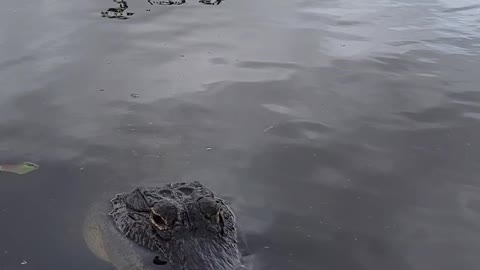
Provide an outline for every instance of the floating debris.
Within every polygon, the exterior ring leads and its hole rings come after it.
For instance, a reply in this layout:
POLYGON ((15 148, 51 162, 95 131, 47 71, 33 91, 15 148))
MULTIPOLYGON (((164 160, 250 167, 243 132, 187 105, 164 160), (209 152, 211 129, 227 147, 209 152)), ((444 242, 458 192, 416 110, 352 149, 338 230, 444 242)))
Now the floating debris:
POLYGON ((198 2, 208 5, 218 5, 222 2, 224 1, 222 0, 201 0, 198 2))
POLYGON ((166 0, 156 1, 148 0, 148 4, 149 2, 152 6, 153 4, 164 5, 181 5, 186 3, 186 1, 184 0, 166 0))
POLYGON ((264 134, 265 133, 269 131, 274 128, 274 125, 272 125, 268 127, 263 130, 264 134))
POLYGON ((24 162, 20 164, 10 165, 0 165, 0 171, 7 172, 15 173, 21 175, 29 173, 35 170, 39 169, 39 165, 29 162, 24 162))
POLYGON ((139 94, 133 93, 129 95, 133 98, 138 98, 141 96, 139 94))
POLYGON ((128 5, 126 1, 122 0, 114 0, 115 3, 119 4, 119 7, 114 8, 110 8, 106 11, 101 12, 102 17, 113 18, 124 20, 128 19, 128 16, 132 16, 134 13, 129 12, 125 12, 126 9, 128 9, 128 5))

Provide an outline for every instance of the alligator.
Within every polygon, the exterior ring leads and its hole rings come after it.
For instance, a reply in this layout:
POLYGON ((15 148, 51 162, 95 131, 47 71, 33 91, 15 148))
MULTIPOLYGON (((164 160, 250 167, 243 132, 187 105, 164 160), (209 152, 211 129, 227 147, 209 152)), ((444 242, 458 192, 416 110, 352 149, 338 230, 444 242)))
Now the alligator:
POLYGON ((236 270, 245 269, 241 249, 242 242, 238 232, 235 215, 225 202, 199 182, 182 183, 170 183, 157 187, 138 187, 130 192, 118 194, 111 200, 110 212, 104 212, 106 207, 94 207, 88 216, 84 232, 87 243, 92 251, 99 257, 116 265, 118 270, 131 269, 150 269, 154 265, 169 265, 169 269, 182 270, 236 270), (139 254, 147 251, 152 254, 150 261, 141 261, 139 254))

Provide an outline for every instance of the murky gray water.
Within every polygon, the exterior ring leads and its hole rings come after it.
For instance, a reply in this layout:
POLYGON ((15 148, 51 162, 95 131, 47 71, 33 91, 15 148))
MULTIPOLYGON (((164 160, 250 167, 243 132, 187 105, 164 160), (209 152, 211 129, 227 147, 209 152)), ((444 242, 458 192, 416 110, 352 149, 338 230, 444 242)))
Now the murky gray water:
POLYGON ((21 176, 0 172, 0 270, 32 269, 53 270, 113 269, 110 265, 96 258, 84 244, 82 226, 88 207, 108 194, 128 190, 137 185, 153 185, 176 180, 200 180, 221 195, 229 198, 251 246, 255 248, 254 269, 428 270, 475 269, 480 268, 480 186, 478 178, 480 171, 480 73, 480 4, 476 0, 370 1, 320 0, 227 0, 219 5, 207 6, 192 0, 181 6, 150 5, 146 0, 128 0, 128 20, 101 18, 101 12, 119 5, 108 0, 63 1, 49 0, 26 1, 4 0, 0 14, 0 162, 5 163, 31 161, 41 165, 40 170, 21 176))

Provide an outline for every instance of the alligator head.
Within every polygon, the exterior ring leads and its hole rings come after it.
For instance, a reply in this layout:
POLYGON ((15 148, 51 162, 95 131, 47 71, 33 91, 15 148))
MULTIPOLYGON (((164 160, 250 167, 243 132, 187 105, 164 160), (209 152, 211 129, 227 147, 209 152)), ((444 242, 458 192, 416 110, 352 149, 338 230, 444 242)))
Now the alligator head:
POLYGON ((157 253, 157 260, 167 263, 174 269, 185 270, 232 270, 243 269, 237 241, 237 234, 235 216, 226 204, 209 190, 198 182, 168 184, 162 187, 137 188, 131 192, 119 194, 112 199, 113 209, 110 214, 117 228, 127 237, 139 244, 157 253))

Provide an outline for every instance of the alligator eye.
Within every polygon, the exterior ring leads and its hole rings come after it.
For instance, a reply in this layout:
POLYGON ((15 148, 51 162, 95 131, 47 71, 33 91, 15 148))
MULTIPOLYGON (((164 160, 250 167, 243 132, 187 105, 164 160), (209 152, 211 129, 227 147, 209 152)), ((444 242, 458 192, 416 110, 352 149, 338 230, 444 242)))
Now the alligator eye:
POLYGON ((214 199, 206 197, 203 197, 198 200, 199 207, 201 212, 207 220, 217 223, 219 222, 220 218, 221 209, 219 204, 214 199))
POLYGON ((153 223, 159 230, 163 231, 168 229, 167 221, 160 215, 152 211, 151 219, 153 223))
POLYGON ((178 208, 172 203, 167 201, 163 201, 155 204, 151 209, 151 220, 153 224, 158 230, 162 231, 167 230, 172 228, 178 216, 178 208))
POLYGON ((211 216, 206 215, 204 216, 206 219, 211 221, 215 223, 219 223, 220 219, 220 212, 217 213, 213 215, 209 215, 211 216))

